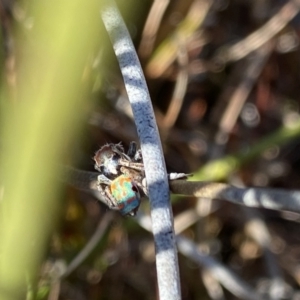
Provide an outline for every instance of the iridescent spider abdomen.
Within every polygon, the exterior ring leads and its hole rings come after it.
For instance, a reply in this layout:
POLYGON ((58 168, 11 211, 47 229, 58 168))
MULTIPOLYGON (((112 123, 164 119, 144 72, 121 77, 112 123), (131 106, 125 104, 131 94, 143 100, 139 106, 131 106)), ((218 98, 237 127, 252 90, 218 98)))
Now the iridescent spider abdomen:
POLYGON ((136 184, 132 180, 129 176, 125 175, 121 175, 115 179, 111 182, 110 189, 113 196, 115 198, 118 209, 122 215, 135 215, 140 205, 141 200, 139 190, 136 184))

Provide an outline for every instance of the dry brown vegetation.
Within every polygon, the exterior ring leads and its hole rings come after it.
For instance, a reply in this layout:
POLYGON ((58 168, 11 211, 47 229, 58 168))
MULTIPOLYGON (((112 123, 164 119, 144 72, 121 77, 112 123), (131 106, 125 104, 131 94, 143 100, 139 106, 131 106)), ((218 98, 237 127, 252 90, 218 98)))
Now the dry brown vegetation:
MULTIPOLYGON (((150 1, 118 1, 135 43, 148 84, 163 146, 168 171, 194 173, 193 180, 224 182, 240 187, 282 188, 287 191, 299 189, 300 175, 300 118, 300 52, 299 43, 300 21, 298 14, 300 1, 255 0, 251 1, 226 0, 150 1)), ((257 299, 257 295, 263 299, 300 299, 300 264, 299 213, 253 208, 233 204, 223 200, 180 196, 172 194, 175 230, 179 235, 179 259, 182 299, 257 299), (192 243, 192 250, 198 250, 199 257, 185 250, 184 242, 192 243)), ((142 217, 149 214, 149 204, 147 198, 142 201, 140 218, 124 218, 98 201, 92 191, 83 191, 66 184, 59 200, 62 204, 57 218, 59 225, 52 231, 35 290, 37 299, 83 299, 158 299, 155 263, 155 252, 152 235, 145 228, 142 217), (93 242, 92 251, 75 270, 70 271, 78 254, 86 255, 86 246, 93 242), (63 280, 58 279, 63 274, 63 280)), ((94 171, 92 157, 98 147, 108 142, 117 143, 121 141, 126 149, 130 141, 138 140, 130 107, 119 70, 105 33, 101 31, 98 41, 89 49, 81 82, 85 92, 80 118, 84 125, 75 141, 67 136, 64 147, 64 164, 72 164, 81 170, 94 171)), ((14 99, 18 70, 15 60, 20 49, 12 28, 25 26, 18 18, 19 4, 1 0, 0 15, 3 35, 2 48, 5 53, 2 67, 9 95, 14 99)))

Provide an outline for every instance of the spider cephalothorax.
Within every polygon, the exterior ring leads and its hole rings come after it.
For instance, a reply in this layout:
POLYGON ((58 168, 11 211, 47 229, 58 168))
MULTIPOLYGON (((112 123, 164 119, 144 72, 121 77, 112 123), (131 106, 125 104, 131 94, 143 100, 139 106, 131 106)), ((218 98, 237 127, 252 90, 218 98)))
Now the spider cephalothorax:
POLYGON ((121 144, 106 144, 98 150, 95 154, 94 158, 93 158, 95 162, 95 169, 97 170, 101 173, 109 178, 112 178, 118 176, 120 167, 119 162, 119 161, 124 154, 124 150, 121 144))
POLYGON ((95 169, 107 177, 111 179, 116 177, 122 173, 120 170, 122 166, 137 170, 138 171, 143 171, 144 169, 142 161, 141 151, 136 149, 136 142, 131 142, 129 148, 128 152, 129 153, 125 154, 123 146, 119 143, 120 144, 107 144, 102 147, 96 152, 94 157, 95 165, 95 169))

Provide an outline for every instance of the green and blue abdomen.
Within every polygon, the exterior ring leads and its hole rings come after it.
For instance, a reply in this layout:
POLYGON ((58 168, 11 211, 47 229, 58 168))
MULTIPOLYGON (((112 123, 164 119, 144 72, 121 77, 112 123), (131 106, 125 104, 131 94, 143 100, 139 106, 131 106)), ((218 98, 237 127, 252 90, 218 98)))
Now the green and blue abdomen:
POLYGON ((111 192, 116 201, 117 207, 118 205, 119 210, 122 215, 133 214, 135 214, 139 207, 141 201, 140 196, 140 194, 137 186, 136 185, 129 176, 123 175, 120 176, 113 180, 110 186, 111 192))

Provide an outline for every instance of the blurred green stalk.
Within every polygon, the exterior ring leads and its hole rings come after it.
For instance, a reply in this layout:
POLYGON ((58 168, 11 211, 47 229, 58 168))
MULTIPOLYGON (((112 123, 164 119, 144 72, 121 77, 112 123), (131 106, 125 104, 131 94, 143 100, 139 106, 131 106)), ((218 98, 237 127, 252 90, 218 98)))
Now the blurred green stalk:
POLYGON ((211 161, 204 165, 199 171, 195 172, 193 178, 192 176, 191 181, 214 181, 223 180, 227 178, 230 174, 237 170, 243 165, 260 155, 265 151, 270 148, 277 145, 279 146, 290 141, 291 140, 300 137, 300 120, 296 121, 288 127, 287 126, 283 126, 279 129, 273 133, 257 142, 247 151, 243 151, 235 155, 229 155, 217 160, 211 161))
POLYGON ((1 132, 1 154, 0 158, 1 178, 0 209, 0 299, 25 299, 27 286, 26 281, 34 282, 51 232, 57 219, 60 197, 58 184, 54 179, 58 171, 56 166, 69 145, 76 136, 76 132, 80 126, 79 121, 83 108, 85 92, 84 68, 92 54, 88 52, 93 48, 93 43, 100 37, 95 35, 99 19, 99 1, 61 0, 43 1, 36 0, 26 3, 28 9, 24 23, 32 24, 31 28, 22 27, 15 39, 17 58, 17 84, 14 101, 8 97, 1 99, 6 109, 1 112, 2 127, 1 132))

